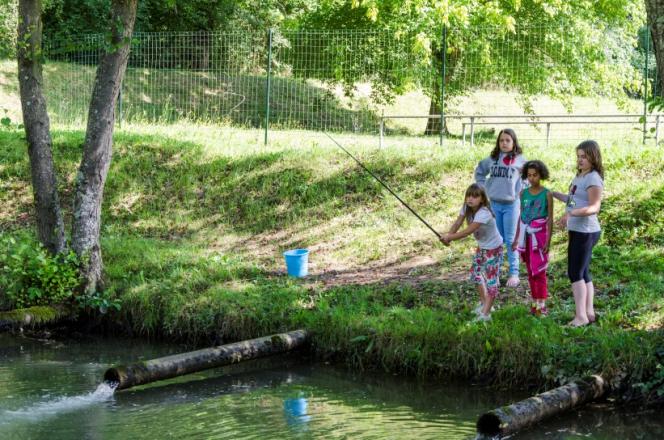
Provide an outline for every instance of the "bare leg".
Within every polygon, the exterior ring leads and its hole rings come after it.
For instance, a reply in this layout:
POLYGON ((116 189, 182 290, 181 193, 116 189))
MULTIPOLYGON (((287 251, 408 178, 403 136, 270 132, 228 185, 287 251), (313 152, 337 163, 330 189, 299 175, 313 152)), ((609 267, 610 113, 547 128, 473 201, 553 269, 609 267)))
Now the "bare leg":
POLYGON ((484 282, 480 284, 477 284, 477 287, 480 299, 480 302, 483 309, 485 306, 487 297, 488 297, 487 293, 487 289, 485 284, 484 282))
POLYGON ((594 322, 596 319, 594 309, 594 285, 591 281, 585 284, 586 288, 587 295, 586 300, 586 312, 589 322, 594 322))
POLYGON ((576 282, 572 283, 572 289, 575 302, 576 311, 575 318, 568 324, 574 326, 580 326, 587 325, 589 322, 586 310, 587 292, 586 284, 584 280, 581 280, 576 282))
POLYGON ((494 302, 495 298, 491 296, 487 295, 485 296, 486 300, 483 304, 484 304, 482 311, 482 314, 486 316, 490 315, 492 306, 494 302))

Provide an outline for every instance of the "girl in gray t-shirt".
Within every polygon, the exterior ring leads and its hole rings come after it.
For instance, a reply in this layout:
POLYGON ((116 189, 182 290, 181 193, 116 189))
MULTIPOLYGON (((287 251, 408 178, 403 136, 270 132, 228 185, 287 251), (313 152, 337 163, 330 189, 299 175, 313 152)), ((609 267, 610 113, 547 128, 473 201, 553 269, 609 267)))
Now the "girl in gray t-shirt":
POLYGON ((578 145, 576 149, 578 171, 570 186, 567 194, 559 192, 553 192, 553 196, 566 204, 566 213, 559 223, 567 225, 569 238, 568 247, 568 274, 572 287, 576 308, 575 317, 568 325, 581 326, 594 322, 596 318, 594 310, 594 288, 589 268, 592 255, 592 250, 600 238, 601 230, 597 215, 600 210, 604 173, 599 145, 595 141, 587 140, 578 145))
POLYGON ((498 277, 503 248, 503 240, 496 226, 496 220, 492 211, 490 203, 486 193, 482 187, 473 183, 466 191, 463 206, 457 218, 447 233, 442 235, 441 240, 446 246, 455 240, 461 239, 473 233, 478 245, 471 265, 471 281, 477 284, 480 300, 480 306, 475 310, 478 315, 477 319, 484 321, 490 320, 491 307, 498 293, 499 281, 498 277), (465 220, 469 224, 466 228, 457 232, 465 220))

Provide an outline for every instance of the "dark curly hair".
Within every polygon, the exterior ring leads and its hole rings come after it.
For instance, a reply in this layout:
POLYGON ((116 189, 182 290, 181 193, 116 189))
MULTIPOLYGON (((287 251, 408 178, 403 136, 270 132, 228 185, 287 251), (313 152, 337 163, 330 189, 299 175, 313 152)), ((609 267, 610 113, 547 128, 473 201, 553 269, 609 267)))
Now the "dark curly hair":
POLYGON ((541 180, 546 180, 550 177, 549 171, 546 165, 542 161, 538 160, 530 160, 524 164, 521 174, 521 179, 526 180, 527 178, 528 170, 532 169, 536 170, 539 175, 541 180))

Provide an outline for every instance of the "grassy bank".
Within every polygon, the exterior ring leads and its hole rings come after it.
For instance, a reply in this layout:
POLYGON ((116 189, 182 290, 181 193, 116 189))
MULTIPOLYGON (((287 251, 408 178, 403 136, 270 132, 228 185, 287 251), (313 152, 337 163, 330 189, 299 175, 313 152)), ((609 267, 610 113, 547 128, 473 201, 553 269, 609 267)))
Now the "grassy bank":
MULTIPOLYGON (((664 392, 664 220, 659 214, 664 206, 664 159, 659 148, 618 143, 602 145, 607 169, 606 192, 601 219, 605 230, 593 263, 600 323, 580 330, 562 326, 572 317, 574 306, 565 272, 566 235, 558 230, 553 238, 550 318, 536 319, 527 315, 528 290, 503 290, 492 323, 471 323, 471 310, 476 303, 474 287, 465 281, 473 244, 470 238, 445 249, 432 234, 321 134, 306 132, 276 132, 270 146, 262 146, 262 134, 254 131, 197 125, 126 126, 115 135, 114 157, 104 195, 102 240, 109 296, 121 300, 121 311, 109 311, 106 317, 142 335, 176 338, 198 344, 247 338, 299 327, 311 329, 319 355, 360 367, 439 377, 471 377, 507 385, 551 385, 587 373, 603 373, 615 383, 629 383, 628 395, 641 390, 653 397, 664 392), (281 252, 294 247, 309 247, 311 276, 304 281, 285 277, 281 252)), ((431 223, 444 230, 456 216, 476 162, 489 153, 488 143, 470 151, 453 144, 442 150, 429 148, 430 139, 412 138, 400 148, 374 149, 375 137, 339 136, 338 140, 351 149, 431 223)), ((34 222, 24 133, 14 130, 0 130, 0 230, 11 233, 31 228, 34 222)), ((71 207, 71 190, 84 133, 78 128, 55 130, 54 145, 64 207, 71 207)), ((526 157, 543 159, 553 172, 549 187, 564 192, 573 175, 574 143, 543 148, 525 146, 526 157)))
MULTIPOLYGON (((211 122, 248 127, 265 127, 266 76, 214 71, 193 71, 180 69, 129 68, 126 72, 117 118, 126 122, 141 123, 169 123, 185 119, 198 122, 211 122)), ((352 96, 347 96, 343 87, 324 84, 316 80, 277 75, 272 77, 270 96, 270 127, 278 129, 321 129, 350 132, 377 133, 381 114, 411 118, 386 118, 387 143, 398 145, 401 140, 392 137, 407 134, 420 134, 425 131, 430 99, 422 90, 411 90, 396 96, 388 103, 377 103, 374 90, 369 83, 357 83, 352 96)), ((517 122, 519 137, 544 143, 547 128, 545 124, 524 124, 524 119, 506 117, 497 119, 495 115, 523 115, 527 113, 542 115, 585 115, 580 121, 598 121, 586 115, 627 114, 641 115, 644 103, 637 99, 626 99, 619 105, 605 97, 570 97, 566 105, 545 96, 534 96, 529 100, 530 110, 524 110, 522 96, 503 90, 482 89, 469 91, 465 96, 447 97, 445 111, 450 115, 494 115, 490 121, 477 119, 476 137, 500 129, 506 121, 517 122)), ((58 123, 80 123, 86 120, 97 66, 49 61, 44 65, 44 91, 51 121, 58 123)), ((550 133, 552 139, 579 139, 587 137, 606 139, 632 138, 636 141, 640 138, 638 117, 622 118, 635 124, 561 124, 545 116, 536 119, 551 122, 550 133)), ((7 117, 16 122, 21 120, 20 104, 15 60, 0 60, 0 118, 7 117)), ((461 118, 449 118, 446 127, 453 136, 460 137, 463 131, 461 118)), ((655 128, 652 120, 647 128, 655 128)))

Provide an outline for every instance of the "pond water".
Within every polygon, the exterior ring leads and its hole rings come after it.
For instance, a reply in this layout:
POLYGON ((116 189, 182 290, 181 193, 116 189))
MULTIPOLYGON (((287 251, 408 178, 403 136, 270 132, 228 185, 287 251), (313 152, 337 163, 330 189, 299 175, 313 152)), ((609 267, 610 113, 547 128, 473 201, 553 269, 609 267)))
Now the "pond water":
MULTIPOLYGON (((46 340, 0 335, 0 439, 283 439, 338 438, 361 439, 474 439, 476 419, 481 412, 526 397, 525 393, 503 393, 470 386, 430 383, 391 375, 353 374, 341 368, 303 362, 292 356, 250 362, 208 371, 118 392, 100 384, 104 371, 111 365, 136 362, 185 351, 185 347, 121 339, 46 340)), ((550 421, 533 430, 511 437, 517 439, 551 438, 664 439, 664 428, 655 411, 624 412, 601 406, 595 406, 550 421)))

